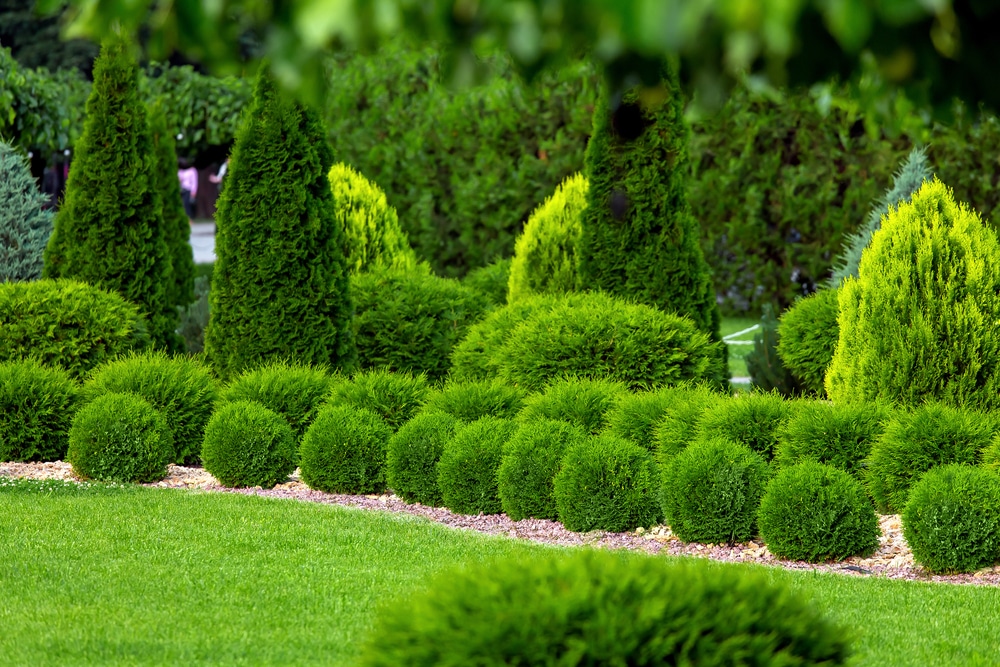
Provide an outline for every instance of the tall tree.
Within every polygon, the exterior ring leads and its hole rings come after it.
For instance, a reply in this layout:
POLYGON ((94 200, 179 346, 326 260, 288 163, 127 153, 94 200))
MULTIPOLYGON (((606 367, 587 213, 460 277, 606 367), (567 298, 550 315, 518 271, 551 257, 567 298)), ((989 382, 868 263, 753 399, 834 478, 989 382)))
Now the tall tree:
POLYGON ((43 262, 43 253, 52 230, 52 213, 42 208, 47 199, 39 190, 25 160, 8 144, 0 141, 0 282, 16 282, 37 280, 41 277, 43 262))

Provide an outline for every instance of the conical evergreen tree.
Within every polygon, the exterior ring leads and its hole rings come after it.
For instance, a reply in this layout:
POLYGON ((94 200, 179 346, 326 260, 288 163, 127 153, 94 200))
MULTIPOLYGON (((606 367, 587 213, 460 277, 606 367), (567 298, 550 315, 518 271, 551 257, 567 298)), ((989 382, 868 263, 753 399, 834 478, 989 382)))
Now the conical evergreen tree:
POLYGON ((210 318, 205 336, 205 351, 218 372, 225 377, 272 359, 290 358, 301 364, 322 364, 345 370, 355 365, 356 352, 351 329, 352 308, 350 299, 344 236, 334 217, 333 200, 327 176, 334 159, 322 127, 314 113, 281 97, 262 67, 244 123, 237 134, 217 212, 216 259, 210 296, 210 318))
POLYGON ((47 199, 39 190, 25 160, 8 144, 0 142, 0 282, 21 282, 37 280, 41 277, 43 265, 43 253, 52 230, 52 213, 42 208, 47 199))
POLYGON ((160 197, 154 186, 154 152, 146 111, 138 90, 138 66, 128 39, 116 33, 105 43, 95 64, 93 88, 86 105, 86 117, 69 175, 64 202, 55 219, 55 228, 45 252, 44 277, 72 278, 117 293, 140 307, 149 320, 151 337, 159 347, 177 348, 178 312, 167 302, 166 291, 171 279, 171 267, 164 236, 160 197))

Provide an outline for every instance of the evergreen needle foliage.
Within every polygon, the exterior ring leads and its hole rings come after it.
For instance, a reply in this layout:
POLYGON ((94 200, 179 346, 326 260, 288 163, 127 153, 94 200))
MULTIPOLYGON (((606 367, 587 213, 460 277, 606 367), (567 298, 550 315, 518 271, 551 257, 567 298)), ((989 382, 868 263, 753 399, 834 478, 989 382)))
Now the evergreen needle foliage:
POLYGON ((8 144, 0 141, 0 282, 30 281, 39 279, 42 275, 44 250, 52 231, 52 212, 41 209, 46 197, 39 192, 25 160, 8 144))
POLYGON ((821 289, 813 294, 798 300, 781 316, 778 328, 777 350, 783 364, 806 390, 821 397, 825 397, 824 378, 836 348, 838 337, 837 319, 838 315, 838 291, 834 289, 821 289))
POLYGON ((585 441, 587 437, 583 430, 575 425, 560 421, 544 419, 536 419, 521 424, 503 448, 503 454, 498 474, 498 490, 503 510, 513 520, 517 521, 525 518, 556 519, 557 515, 554 492, 554 479, 559 470, 566 450, 585 441))
POLYGON ((78 406, 79 386, 65 370, 46 367, 33 359, 21 362, 0 363, 0 461, 55 461, 65 457, 69 427, 78 406))
POLYGON ((430 506, 439 506, 444 504, 438 482, 437 464, 447 443, 462 423, 447 413, 420 413, 401 427, 387 442, 386 471, 387 482, 392 491, 405 500, 430 506))

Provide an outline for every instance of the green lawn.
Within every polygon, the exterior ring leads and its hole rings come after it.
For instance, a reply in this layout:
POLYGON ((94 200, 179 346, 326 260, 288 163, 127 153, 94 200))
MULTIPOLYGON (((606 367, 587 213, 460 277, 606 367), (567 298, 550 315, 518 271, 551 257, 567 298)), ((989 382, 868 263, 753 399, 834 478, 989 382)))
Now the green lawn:
MULTIPOLYGON (((738 344, 730 344, 729 349, 729 368, 733 377, 745 377, 749 376, 746 366, 745 357, 752 349, 752 345, 738 344)), ((760 318, 734 317, 722 318, 721 327, 721 335, 725 337, 752 327, 760 323, 760 318)), ((746 342, 752 342, 755 331, 751 331, 732 338, 731 341, 746 342)))
MULTIPOLYGON (((38 491, 39 487, 0 481, 0 661, 4 664, 348 664, 379 603, 419 586, 427 575, 445 566, 503 555, 528 557, 541 546, 448 529, 421 519, 336 507, 244 496, 141 488, 38 491)), ((772 570, 769 575, 798 589, 828 613, 857 629, 860 665, 993 664, 1000 651, 995 619, 1000 615, 999 589, 924 584, 772 570)))

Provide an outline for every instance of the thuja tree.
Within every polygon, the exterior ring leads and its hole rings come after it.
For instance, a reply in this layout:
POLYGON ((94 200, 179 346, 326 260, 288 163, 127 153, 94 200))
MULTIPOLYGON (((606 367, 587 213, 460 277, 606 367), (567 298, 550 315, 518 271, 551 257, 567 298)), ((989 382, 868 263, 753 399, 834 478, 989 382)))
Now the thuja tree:
POLYGON ((351 331, 351 306, 343 232, 335 219, 328 174, 334 159, 317 116, 308 109, 283 98, 261 68, 244 124, 238 131, 217 211, 216 257, 210 299, 211 316, 205 335, 206 352, 220 374, 226 377, 271 359, 290 358, 301 364, 319 364, 348 369, 355 364, 356 353, 351 331))
POLYGON ((41 277, 43 262, 43 253, 52 230, 52 213, 41 208, 47 198, 40 193, 24 159, 8 144, 0 142, 0 282, 20 282, 37 280, 41 277))
POLYGON ((170 259, 164 237, 161 200, 155 185, 153 144, 144 103, 138 94, 138 65, 126 38, 116 33, 102 47, 94 68, 94 83, 86 105, 86 117, 70 171, 63 205, 55 219, 55 227, 45 252, 44 277, 76 279, 117 293, 140 307, 149 320, 151 337, 160 347, 177 348, 178 315, 167 299, 167 288, 172 278, 170 259))

